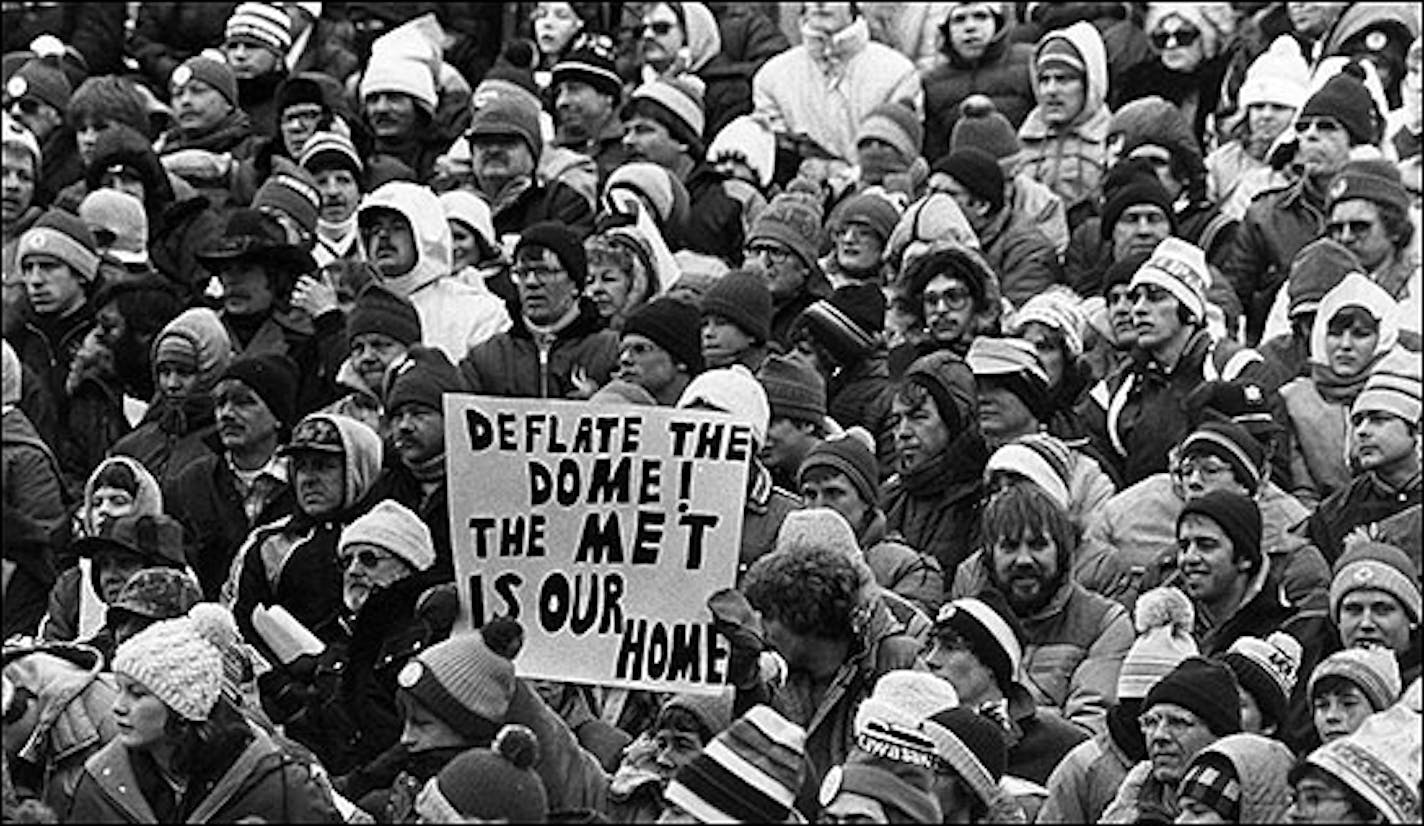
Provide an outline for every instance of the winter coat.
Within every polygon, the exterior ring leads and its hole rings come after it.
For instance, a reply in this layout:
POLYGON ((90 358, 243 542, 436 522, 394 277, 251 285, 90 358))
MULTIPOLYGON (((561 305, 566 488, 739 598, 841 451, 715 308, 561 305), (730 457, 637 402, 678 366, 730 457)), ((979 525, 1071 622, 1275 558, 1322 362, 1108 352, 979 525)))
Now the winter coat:
POLYGON ((859 539, 866 562, 875 576, 876 582, 884 588, 908 600, 931 617, 935 617, 944 598, 944 578, 937 559, 919 552, 894 537, 887 536, 885 515, 879 511, 859 539))
POLYGON ((1051 243, 1057 256, 1062 256, 1068 247, 1070 237, 1066 212, 1062 199, 1049 188, 1034 178, 1021 172, 1012 177, 1009 183, 1009 196, 1005 208, 1010 214, 1010 229, 1015 230, 1035 229, 1042 233, 1051 243))
POLYGON ((133 430, 125 410, 125 394, 118 380, 111 376, 107 368, 92 364, 78 364, 80 371, 71 373, 69 380, 72 390, 67 400, 63 429, 64 435, 54 446, 66 479, 72 484, 86 477, 91 469, 97 466, 115 443, 133 430))
POLYGON ((1097 821, 1113 798, 1134 763, 1114 741, 1109 733, 1103 732, 1075 746, 1054 769, 1047 782, 1048 795, 1034 822, 1045 824, 1093 823, 1097 821))
POLYGON ((417 259, 413 267, 404 275, 379 278, 382 285, 412 302, 420 318, 423 344, 442 349, 453 363, 458 362, 475 346, 509 329, 510 320, 503 303, 491 293, 470 287, 451 278, 452 260, 451 235, 443 211, 418 208, 438 203, 427 189, 408 183, 394 183, 382 187, 363 200, 361 210, 386 209, 399 213, 409 222, 416 239, 417 259))
POLYGON ((162 94, 167 91, 169 75, 178 65, 207 48, 219 48, 224 42, 226 20, 238 3, 154 2, 140 6, 136 24, 130 37, 128 51, 136 58, 145 77, 162 94))
POLYGON ((15 757, 40 769, 42 779, 38 790, 40 799, 58 814, 67 811, 79 784, 86 759, 117 735, 111 709, 118 692, 113 676, 103 671, 100 653, 88 646, 76 644, 54 644, 26 650, 6 651, 5 678, 17 687, 22 687, 34 694, 38 710, 34 729, 15 757))
POLYGON ((427 495, 422 484, 398 457, 392 457, 383 469, 373 486, 370 496, 371 501, 390 499, 405 506, 420 518, 430 530, 435 559, 430 572, 436 581, 449 582, 455 580, 450 532, 447 482, 443 477, 437 486, 427 495))
POLYGON ((302 380, 298 388, 296 412, 300 415, 316 410, 332 401, 336 397, 335 376, 349 348, 344 315, 338 311, 327 311, 313 320, 304 312, 296 310, 281 310, 274 308, 244 342, 238 330, 246 329, 244 321, 223 314, 223 321, 229 332, 234 358, 267 354, 288 356, 297 367, 302 380))
MULTIPOLYGON (((222 773, 197 787, 201 797, 182 795, 174 803, 183 822, 204 823, 260 822, 273 823, 341 823, 327 786, 319 780, 311 764, 285 753, 266 732, 254 725, 242 750, 234 754, 222 773)), ((162 823, 144 794, 145 783, 161 782, 150 763, 145 772, 127 746, 115 739, 87 760, 65 823, 162 823)))
POLYGON ((1279 823, 1285 821, 1286 810, 1290 804, 1290 788, 1287 777, 1295 762, 1295 757, 1288 748, 1277 740, 1258 735, 1242 733, 1226 736, 1205 747, 1191 762, 1196 763, 1207 755, 1215 754, 1226 758, 1235 770, 1239 791, 1239 824, 1279 823))
POLYGON ((522 318, 516 320, 512 328, 495 336, 470 350, 459 366, 471 392, 495 396, 550 398, 566 398, 574 388, 570 375, 579 369, 600 385, 608 383, 617 364, 618 333, 603 328, 593 305, 581 301, 577 317, 568 325, 553 335, 551 340, 537 339, 522 318))
POLYGON ((980 233, 981 249, 985 259, 999 278, 1003 295, 1017 307, 1022 305, 1030 298, 1063 281, 1063 274, 1052 244, 1042 232, 1032 227, 1013 227, 1013 213, 1005 209, 980 233))
POLYGON ((813 56, 811 44, 802 43, 769 59, 752 79, 754 113, 769 124, 774 134, 804 134, 834 156, 852 162, 857 158, 855 139, 861 122, 875 106, 894 101, 908 101, 915 111, 922 111, 923 94, 918 72, 908 58, 888 46, 870 41, 867 25, 862 17, 829 39, 829 56, 813 56))
POLYGON ((923 78, 926 115, 923 154, 926 159, 934 160, 949 154, 952 130, 960 115, 959 107, 963 100, 973 94, 987 95, 1015 129, 1023 123, 1035 102, 1030 69, 1034 49, 1030 44, 1013 42, 1010 36, 1011 26, 1006 23, 1000 27, 977 61, 967 59, 956 53, 946 37, 941 49, 948 60, 929 71, 923 78))
POLYGON ((1164 784, 1156 779, 1152 772, 1152 762, 1146 759, 1133 766, 1128 772, 1112 801, 1103 812, 1098 822, 1104 824, 1157 823, 1173 823, 1179 812, 1176 784, 1164 784))
POLYGON ((3 451, 0 455, 0 476, 3 480, 3 499, 6 507, 16 509, 39 524, 51 548, 63 548, 68 542, 68 511, 63 479, 59 464, 52 450, 41 440, 32 423, 18 406, 7 406, 0 420, 0 433, 3 437, 3 451))
POLYGON ((1227 58, 1223 55, 1203 62, 1191 72, 1177 72, 1169 69, 1159 60, 1146 61, 1130 68, 1123 75, 1120 83, 1114 83, 1112 92, 1113 108, 1119 108, 1132 101, 1155 95, 1164 98, 1186 113, 1190 106, 1191 129, 1199 147, 1207 145, 1208 123, 1218 111, 1222 82, 1227 66, 1227 58))
POLYGON ((0 545, 3 549, 4 579, 0 610, 3 614, 0 632, 6 640, 18 635, 32 635, 42 619, 56 575, 52 542, 47 530, 25 513, 6 504, 3 510, 4 533, 0 538, 0 545))
POLYGON ((114 444, 110 451, 111 455, 128 456, 142 463, 158 480, 161 486, 170 489, 181 472, 195 462, 213 453, 212 443, 216 430, 211 403, 188 406, 189 415, 178 417, 172 422, 164 415, 165 404, 159 403, 151 405, 137 428, 114 444))
POLYGON ((1320 550, 1329 564, 1333 565, 1343 551, 1345 538, 1357 527, 1370 525, 1421 503, 1421 478, 1418 474, 1398 488, 1391 486, 1370 470, 1355 476, 1348 485, 1325 499, 1310 517, 1306 527, 1306 535, 1320 550))
POLYGON ((492 219, 496 235, 501 238, 510 235, 519 235, 529 226, 542 221, 556 221, 567 226, 583 239, 592 234, 595 214, 589 199, 568 184, 555 180, 533 183, 510 203, 497 205, 494 209, 492 219))
POLYGON ((81 307, 62 319, 48 318, 42 319, 26 305, 22 312, 19 328, 7 331, 6 336, 22 364, 34 371, 41 380, 50 398, 63 408, 64 402, 68 397, 67 383, 71 365, 85 338, 95 326, 95 309, 86 301, 81 307))
POLYGON ((944 576, 950 578, 976 545, 982 488, 982 468, 988 457, 978 431, 966 431, 952 441, 932 467, 923 467, 911 478, 897 473, 882 486, 880 499, 887 518, 887 529, 899 535, 912 547, 932 556, 938 561, 944 576))
POLYGON ((738 569, 737 577, 739 582, 754 561, 774 550, 777 536, 787 515, 802 507, 800 499, 789 492, 774 485, 770 471, 758 461, 754 461, 749 475, 747 492, 744 505, 742 533, 739 546, 738 569))
POLYGON ((706 121, 703 137, 709 143, 732 119, 753 112, 751 79, 768 59, 791 48, 786 37, 761 10, 751 3, 709 3, 716 15, 721 44, 721 51, 695 72, 707 85, 703 96, 706 121))
POLYGON ((883 2, 867 4, 860 12, 866 16, 872 40, 891 47, 910 58, 921 73, 943 63, 944 57, 940 45, 942 25, 952 4, 941 2, 883 2))
POLYGON ((1326 217, 1323 194, 1315 193, 1307 177, 1293 184, 1261 193, 1251 202, 1222 261, 1222 274, 1234 288, 1246 314, 1248 340, 1259 339, 1275 295, 1288 279, 1291 263, 1300 249, 1323 234, 1326 217))
MULTIPOLYGON (((1060 197, 1069 216, 1070 228, 1091 210, 1091 204, 1100 192, 1102 178, 1106 174, 1107 140, 1112 114, 1105 103, 1108 87, 1107 60, 1102 39, 1089 24, 1075 24, 1064 31, 1064 35, 1085 60, 1087 89, 1082 110, 1066 128, 1051 129, 1037 106, 1030 112, 1018 131, 1023 149, 1014 172, 1024 173, 1046 185, 1060 197)), ((1036 57, 1030 64, 1031 77, 1037 78, 1036 57)))
POLYGON ((1314 504, 1347 486, 1352 478, 1349 456, 1353 430, 1350 419, 1350 400, 1334 402, 1325 399, 1312 379, 1298 377, 1280 389, 1280 396, 1288 413, 1292 433, 1291 446, 1291 466, 1296 495, 1304 501, 1314 504))
POLYGON ((1069 473, 1067 484, 1069 499, 1068 514, 1073 523, 1081 530, 1085 529, 1102 507, 1118 493, 1117 485, 1104 469, 1104 463, 1094 456, 1090 446, 1085 444, 1081 446, 1069 444, 1069 473))
POLYGON ((724 175, 705 163, 698 163, 683 182, 688 192, 689 202, 688 214, 683 224, 675 229, 671 242, 679 248, 719 257, 732 264, 741 262, 746 229, 742 203, 727 189, 730 182, 724 175))

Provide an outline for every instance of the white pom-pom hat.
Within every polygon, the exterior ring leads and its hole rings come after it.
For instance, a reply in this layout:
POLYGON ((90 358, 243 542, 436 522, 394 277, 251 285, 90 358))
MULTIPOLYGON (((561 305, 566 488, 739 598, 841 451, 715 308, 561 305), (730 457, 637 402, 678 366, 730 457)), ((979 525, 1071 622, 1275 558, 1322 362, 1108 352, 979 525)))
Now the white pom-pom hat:
POLYGON ((153 624, 119 646, 113 662, 113 670, 138 681, 181 717, 190 721, 201 722, 207 719, 221 692, 224 677, 223 652, 233 644, 237 637, 236 621, 227 609, 215 603, 198 603, 185 616, 153 624))

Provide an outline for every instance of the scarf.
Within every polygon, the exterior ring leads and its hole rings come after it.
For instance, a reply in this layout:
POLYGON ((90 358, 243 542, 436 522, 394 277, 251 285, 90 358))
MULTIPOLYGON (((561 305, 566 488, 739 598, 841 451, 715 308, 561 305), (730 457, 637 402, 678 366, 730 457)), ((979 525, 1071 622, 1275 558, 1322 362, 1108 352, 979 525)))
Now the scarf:
POLYGON ((178 400, 162 397, 151 406, 148 413, 149 420, 156 422, 160 431, 171 436, 184 436, 212 423, 214 419, 214 408, 212 400, 207 392, 200 392, 193 396, 178 400))
POLYGON ((235 108, 221 121, 211 129, 201 134, 187 134, 175 129, 166 136, 160 154, 166 154, 185 149, 202 149, 217 153, 229 152, 250 136, 252 129, 250 119, 245 111, 235 108))
POLYGON ((1366 367, 1352 377, 1342 377, 1337 374, 1327 365, 1311 363, 1312 379, 1318 392, 1324 400, 1332 404, 1351 405, 1363 388, 1375 364, 1383 354, 1377 354, 1366 367))
POLYGON ((316 227, 318 236, 335 250, 344 254, 356 240, 358 229, 357 214, 354 210, 346 220, 338 222, 332 222, 319 218, 316 227))
POLYGON ((912 470, 902 474, 902 480, 906 491, 916 499, 940 498, 947 499, 945 495, 952 487, 977 478, 988 460, 988 452, 983 439, 978 437, 977 432, 965 431, 950 441, 948 445, 935 456, 912 470))

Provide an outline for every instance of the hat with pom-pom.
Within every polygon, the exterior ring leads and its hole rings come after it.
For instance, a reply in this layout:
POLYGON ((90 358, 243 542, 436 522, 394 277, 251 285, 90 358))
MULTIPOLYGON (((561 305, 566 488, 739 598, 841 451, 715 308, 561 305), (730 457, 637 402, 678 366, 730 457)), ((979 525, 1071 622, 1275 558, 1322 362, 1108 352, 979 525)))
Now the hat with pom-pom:
POLYGON ((1276 630, 1263 639, 1245 635, 1232 643, 1221 659, 1236 675, 1238 683, 1255 698, 1267 725, 1278 724, 1283 720, 1289 699, 1298 679, 1302 650, 1300 643, 1287 633, 1276 630))
POLYGON ((199 603, 191 608, 186 616, 155 623, 120 645, 113 660, 113 671, 127 676, 139 682, 185 720, 200 722, 206 720, 221 694, 224 675, 224 653, 237 639, 236 624, 229 610, 215 603, 199 603))
POLYGON ((428 781, 416 801, 415 809, 424 822, 438 823, 493 822, 530 823, 545 822, 549 808, 547 793, 540 777, 532 768, 538 763, 540 746, 536 734, 526 726, 512 724, 502 727, 489 748, 472 749, 457 756, 428 781))
POLYGON ((665 799, 685 811, 699 822, 784 822, 790 814, 807 769, 805 730, 768 706, 758 705, 748 711, 712 740, 700 755, 679 769, 664 793, 665 799))
POLYGON ((998 111, 992 99, 982 94, 974 94, 964 99, 960 104, 960 116, 952 129, 949 152, 968 147, 976 147, 1001 160, 1017 155, 1022 149, 1015 128, 1005 115, 998 111))
POLYGON ((1134 609, 1134 625, 1138 636, 1123 659, 1115 693, 1119 700, 1144 698, 1152 686, 1187 658, 1198 654, 1198 648, 1192 635, 1195 619, 1194 607, 1185 594, 1176 588, 1157 587, 1139 596, 1134 609))

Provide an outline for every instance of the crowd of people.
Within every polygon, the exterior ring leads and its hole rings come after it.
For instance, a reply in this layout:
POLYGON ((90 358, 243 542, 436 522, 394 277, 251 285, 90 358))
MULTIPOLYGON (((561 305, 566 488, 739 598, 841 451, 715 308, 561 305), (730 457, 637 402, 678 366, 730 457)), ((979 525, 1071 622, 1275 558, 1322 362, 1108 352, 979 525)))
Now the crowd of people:
POLYGON ((3 7, 3 594, 5 822, 231 822, 1418 823, 1421 816, 1421 50, 1418 6, 1367 2, 1035 3, 4 3, 3 7), (463 622, 450 515, 479 509, 447 477, 445 397, 451 393, 709 410, 751 429, 746 490, 724 492, 743 520, 734 580, 705 606, 727 652, 721 693, 666 693, 522 677, 518 657, 539 632, 515 616, 463 622))

